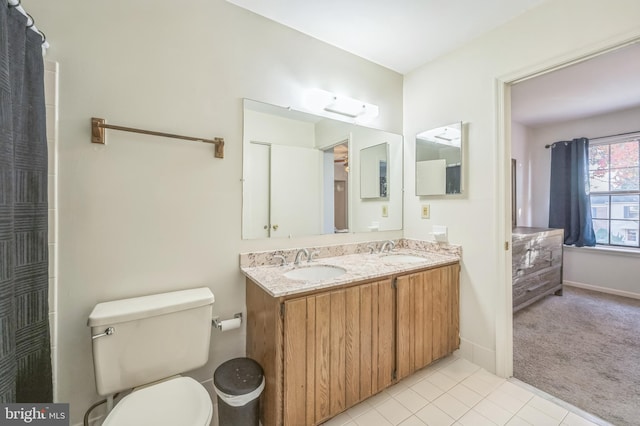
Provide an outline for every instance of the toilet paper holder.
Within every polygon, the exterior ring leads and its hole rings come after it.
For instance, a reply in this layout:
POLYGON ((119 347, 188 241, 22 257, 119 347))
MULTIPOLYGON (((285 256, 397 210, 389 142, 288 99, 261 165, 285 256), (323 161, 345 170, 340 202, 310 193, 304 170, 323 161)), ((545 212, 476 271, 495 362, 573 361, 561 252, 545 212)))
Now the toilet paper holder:
MULTIPOLYGON (((212 325, 216 328, 220 330, 222 330, 222 323, 225 321, 230 321, 228 320, 222 320, 218 317, 214 317, 212 320, 212 325)), ((240 319, 240 323, 242 323, 243 314, 241 313, 236 313, 233 318, 234 319, 240 319)))

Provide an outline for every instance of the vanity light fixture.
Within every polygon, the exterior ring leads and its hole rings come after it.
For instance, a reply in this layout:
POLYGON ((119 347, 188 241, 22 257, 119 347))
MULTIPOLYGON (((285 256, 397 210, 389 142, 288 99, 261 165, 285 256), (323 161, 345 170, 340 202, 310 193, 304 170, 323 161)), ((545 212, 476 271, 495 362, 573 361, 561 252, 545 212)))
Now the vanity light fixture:
POLYGON ((336 114, 358 121, 367 121, 378 116, 379 112, 378 106, 345 96, 339 95, 320 89, 310 89, 305 92, 304 101, 305 106, 311 111, 322 114, 330 113, 331 114, 336 114))

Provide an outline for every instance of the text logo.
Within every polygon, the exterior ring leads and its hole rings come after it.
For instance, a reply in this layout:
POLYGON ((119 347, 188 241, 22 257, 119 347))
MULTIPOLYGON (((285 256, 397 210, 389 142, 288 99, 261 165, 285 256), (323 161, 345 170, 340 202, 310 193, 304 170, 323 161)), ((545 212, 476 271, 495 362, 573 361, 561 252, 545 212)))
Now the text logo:
POLYGON ((48 404, 30 403, 13 403, 11 404, 0 404, 0 426, 30 425, 39 426, 69 426, 69 404, 65 403, 52 403, 48 404))

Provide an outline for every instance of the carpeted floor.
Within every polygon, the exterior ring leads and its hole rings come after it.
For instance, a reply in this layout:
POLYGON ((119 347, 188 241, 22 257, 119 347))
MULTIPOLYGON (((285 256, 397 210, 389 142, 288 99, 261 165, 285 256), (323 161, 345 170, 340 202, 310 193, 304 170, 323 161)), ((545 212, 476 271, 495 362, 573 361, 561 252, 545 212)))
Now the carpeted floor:
POLYGON ((549 296, 514 314, 514 376, 527 383, 616 425, 640 425, 640 300, 633 299, 565 286, 563 297, 549 296))

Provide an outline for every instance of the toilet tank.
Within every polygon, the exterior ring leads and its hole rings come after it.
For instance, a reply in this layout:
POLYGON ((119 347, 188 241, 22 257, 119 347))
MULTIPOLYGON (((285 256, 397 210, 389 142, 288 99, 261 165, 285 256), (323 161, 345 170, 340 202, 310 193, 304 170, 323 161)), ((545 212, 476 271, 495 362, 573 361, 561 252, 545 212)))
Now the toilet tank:
POLYGON ((162 379, 203 366, 208 360, 211 333, 212 307, 215 298, 209 288, 196 288, 192 289, 99 303, 95 306, 88 319, 88 325, 91 329, 93 358, 97 392, 101 395, 108 395, 162 379), (104 333, 111 327, 113 331, 110 335, 104 333))

